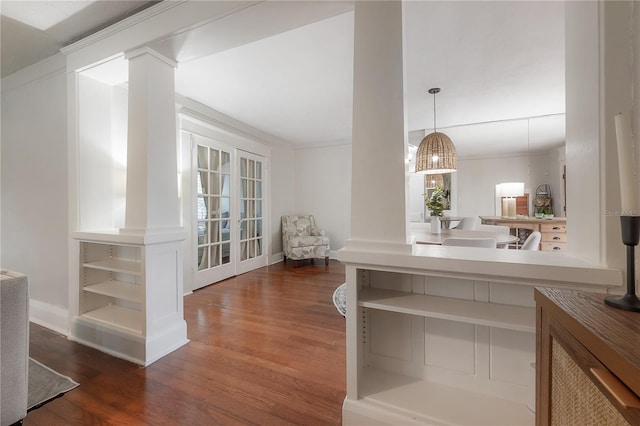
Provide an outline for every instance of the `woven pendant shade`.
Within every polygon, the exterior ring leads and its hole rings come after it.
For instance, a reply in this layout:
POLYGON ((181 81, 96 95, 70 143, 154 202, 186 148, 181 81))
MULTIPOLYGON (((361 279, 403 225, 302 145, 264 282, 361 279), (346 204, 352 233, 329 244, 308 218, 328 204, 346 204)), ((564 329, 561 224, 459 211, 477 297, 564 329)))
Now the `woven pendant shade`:
POLYGON ((443 133, 437 132, 433 132, 422 139, 416 154, 416 161, 415 172, 425 174, 439 174, 452 172, 457 170, 457 158, 455 146, 449 137, 443 133))
POLYGON ((428 174, 430 175, 425 175, 425 185, 426 189, 434 189, 438 187, 443 187, 444 185, 444 179, 442 174, 428 174))

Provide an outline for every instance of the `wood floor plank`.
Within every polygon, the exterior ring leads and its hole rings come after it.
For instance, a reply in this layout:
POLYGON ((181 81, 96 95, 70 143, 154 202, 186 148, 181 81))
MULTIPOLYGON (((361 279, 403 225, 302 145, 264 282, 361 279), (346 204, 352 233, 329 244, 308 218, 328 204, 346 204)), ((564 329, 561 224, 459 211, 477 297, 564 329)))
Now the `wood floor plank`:
POLYGON ((344 266, 333 259, 329 265, 307 265, 296 268, 281 263, 253 271, 198 290, 184 298, 185 317, 190 343, 144 368, 70 341, 56 333, 34 324, 30 328, 30 356, 80 383, 79 387, 27 415, 25 425, 235 425, 341 425, 341 409, 346 391, 345 362, 345 322, 332 303, 333 290, 345 280, 344 266))

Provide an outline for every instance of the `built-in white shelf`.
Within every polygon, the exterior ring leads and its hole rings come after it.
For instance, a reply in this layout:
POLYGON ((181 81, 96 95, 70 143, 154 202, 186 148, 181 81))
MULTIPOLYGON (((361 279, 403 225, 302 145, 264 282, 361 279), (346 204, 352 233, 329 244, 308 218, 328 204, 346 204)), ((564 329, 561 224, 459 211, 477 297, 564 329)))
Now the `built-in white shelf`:
POLYGON ((83 313, 83 317, 111 327, 116 327, 131 333, 142 334, 142 312, 115 305, 108 305, 103 307, 83 313))
POLYGON ((140 285, 114 280, 110 280, 94 284, 87 285, 83 288, 85 291, 117 298, 139 303, 141 303, 143 299, 142 294, 142 288, 140 285))
POLYGON ((386 411, 392 411, 396 417, 410 419, 412 424, 489 425, 493 426, 502 425, 534 425, 536 416, 524 404, 508 400, 402 375, 393 374, 365 367, 359 383, 360 399, 356 401, 346 400, 346 404, 360 405, 372 413, 377 412, 376 408, 382 408, 386 411))
POLYGON ((401 313, 456 321, 526 332, 535 333, 535 309, 533 308, 434 296, 389 290, 368 288, 362 290, 359 297, 358 306, 401 313))
POLYGON ((82 267, 104 270, 114 272, 119 272, 131 274, 138 276, 142 275, 141 274, 141 262, 132 260, 120 259, 113 258, 115 259, 108 259, 102 260, 83 263, 82 267))

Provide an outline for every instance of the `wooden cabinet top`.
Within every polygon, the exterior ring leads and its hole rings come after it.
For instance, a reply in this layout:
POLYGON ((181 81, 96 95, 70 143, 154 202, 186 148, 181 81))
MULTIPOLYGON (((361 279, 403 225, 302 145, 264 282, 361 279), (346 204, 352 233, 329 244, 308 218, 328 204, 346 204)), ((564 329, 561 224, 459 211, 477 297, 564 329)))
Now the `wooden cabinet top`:
POLYGON ((483 222, 487 221, 505 223, 529 223, 533 222, 542 224, 549 223, 559 223, 566 224, 566 217, 555 217, 552 219, 540 219, 533 217, 520 216, 513 218, 504 217, 496 216, 479 216, 483 222))
POLYGON ((550 317, 552 322, 557 321, 575 337, 611 371, 637 395, 640 395, 640 313, 625 311, 608 306, 604 302, 605 295, 580 291, 552 288, 535 288, 535 298, 538 309, 550 317))

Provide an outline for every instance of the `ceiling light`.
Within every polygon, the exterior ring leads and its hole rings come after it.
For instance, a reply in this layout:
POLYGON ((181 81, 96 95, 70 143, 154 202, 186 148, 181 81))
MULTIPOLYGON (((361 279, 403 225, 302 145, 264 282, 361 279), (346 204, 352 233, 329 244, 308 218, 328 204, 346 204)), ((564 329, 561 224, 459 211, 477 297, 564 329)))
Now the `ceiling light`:
POLYGON ((425 174, 436 174, 447 173, 457 171, 457 157, 455 147, 453 143, 449 137, 443 133, 437 132, 436 125, 436 114, 435 95, 440 92, 440 88, 431 88, 428 92, 434 95, 434 132, 423 138, 418 149, 416 156, 416 165, 415 172, 425 174))

